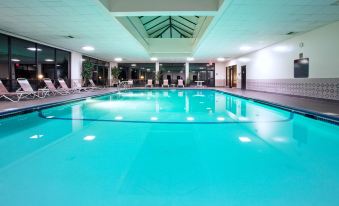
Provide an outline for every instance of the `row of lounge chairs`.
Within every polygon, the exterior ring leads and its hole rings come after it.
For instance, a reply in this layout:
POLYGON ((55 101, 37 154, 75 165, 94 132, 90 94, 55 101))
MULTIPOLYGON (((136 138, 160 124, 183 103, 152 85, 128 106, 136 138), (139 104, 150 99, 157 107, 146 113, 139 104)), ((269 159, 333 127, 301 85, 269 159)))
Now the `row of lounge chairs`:
POLYGON ((56 88, 51 79, 45 77, 43 80, 46 86, 45 88, 39 89, 35 92, 27 79, 23 78, 18 78, 17 81, 20 87, 17 91, 13 92, 9 92, 0 79, 0 99, 3 98, 13 102, 19 101, 23 99, 45 98, 47 96, 54 95, 66 95, 74 93, 78 93, 84 91, 91 91, 100 89, 102 88, 97 87, 91 78, 89 81, 92 86, 86 87, 82 87, 80 81, 73 81, 73 87, 69 88, 64 80, 60 78, 58 80, 60 87, 56 88))
MULTIPOLYGON (((153 87, 153 80, 150 79, 146 82, 148 83, 144 86, 147 87, 153 87)), ((178 83, 177 87, 185 87, 184 84, 183 80, 182 79, 178 79, 178 83)), ((163 79, 163 83, 162 87, 169 87, 169 83, 167 79, 165 79, 164 81, 163 79)), ((172 84, 172 86, 175 86, 175 84, 172 84)))

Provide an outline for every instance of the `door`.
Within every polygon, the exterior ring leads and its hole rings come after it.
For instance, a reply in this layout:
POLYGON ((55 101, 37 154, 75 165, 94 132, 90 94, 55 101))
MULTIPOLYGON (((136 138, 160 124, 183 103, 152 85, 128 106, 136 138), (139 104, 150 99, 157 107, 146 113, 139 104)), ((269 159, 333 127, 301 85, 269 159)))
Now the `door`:
POLYGON ((246 65, 242 66, 241 67, 241 88, 242 90, 246 90, 246 65))

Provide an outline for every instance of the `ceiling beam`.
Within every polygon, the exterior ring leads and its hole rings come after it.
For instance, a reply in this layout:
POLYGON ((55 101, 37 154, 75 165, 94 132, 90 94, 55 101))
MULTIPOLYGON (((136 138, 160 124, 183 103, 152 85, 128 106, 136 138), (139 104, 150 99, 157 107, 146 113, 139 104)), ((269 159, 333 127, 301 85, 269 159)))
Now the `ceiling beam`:
POLYGON ((197 24, 190 20, 184 17, 180 16, 179 17, 195 25, 197 25, 197 24))
POLYGON ((166 29, 164 29, 161 33, 154 37, 157 38, 158 38, 164 34, 170 27, 169 24, 166 29))
POLYGON ((180 35, 186 38, 190 38, 188 36, 184 34, 180 31, 174 27, 172 28, 177 31, 180 35))
POLYGON ((165 25, 167 26, 161 27, 161 28, 156 30, 149 34, 149 36, 151 36, 157 32, 162 30, 163 29, 167 27, 169 27, 169 25, 165 25))
POLYGON ((148 31, 154 28, 155 27, 156 27, 169 20, 170 19, 166 19, 157 24, 145 30, 148 31))
POLYGON ((156 17, 149 21, 145 23, 143 23, 144 26, 159 18, 162 16, 157 16, 159 17, 156 17))
POLYGON ((186 25, 181 22, 176 20, 177 19, 171 19, 174 21, 180 24, 193 31, 194 31, 194 29, 186 25))
POLYGON ((186 29, 181 28, 176 25, 173 24, 173 27, 177 27, 175 28, 179 29, 184 32, 188 34, 193 37, 193 33, 190 32, 185 30, 186 29))

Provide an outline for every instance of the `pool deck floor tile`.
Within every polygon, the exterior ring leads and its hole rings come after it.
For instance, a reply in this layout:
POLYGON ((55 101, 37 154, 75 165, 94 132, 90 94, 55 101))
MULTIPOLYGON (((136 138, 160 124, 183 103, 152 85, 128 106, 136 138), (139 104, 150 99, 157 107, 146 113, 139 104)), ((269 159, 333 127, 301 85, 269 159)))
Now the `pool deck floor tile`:
POLYGON ((84 92, 65 95, 49 96, 45 98, 40 99, 34 98, 36 99, 26 100, 22 100, 18 102, 13 102, 7 101, 2 99, 0 102, 0 113, 3 112, 8 112, 37 106, 41 106, 65 101, 78 99, 80 98, 84 98, 97 95, 101 95, 108 94, 114 92, 118 91, 117 90, 116 88, 103 88, 105 89, 84 92))
MULTIPOLYGON (((322 114, 331 117, 339 118, 339 101, 328 100, 311 98, 279 94, 263 92, 246 90, 239 90, 241 89, 219 87, 213 88, 206 88, 206 87, 202 89, 214 89, 236 95, 259 100, 287 107, 291 107, 305 111, 308 111, 322 114)), ((93 91, 83 92, 75 94, 60 96, 52 96, 42 99, 25 100, 18 102, 13 102, 2 100, 0 102, 0 113, 13 111, 32 107, 36 106, 40 106, 71 100, 93 96, 107 94, 118 91, 116 88, 105 88, 105 89, 93 91)), ((134 89, 144 89, 144 87, 137 87, 134 89)), ((195 87, 190 88, 184 88, 187 89, 198 89, 195 87)), ((155 89, 165 89, 163 88, 152 88, 155 89)))
POLYGON ((332 100, 328 100, 312 98, 296 96, 280 94, 263 92, 247 90, 243 90, 234 88, 216 88, 217 90, 241 96, 248 98, 260 100, 287 107, 290 107, 302 110, 307 111, 318 113, 325 115, 334 117, 339 118, 339 101, 332 100))

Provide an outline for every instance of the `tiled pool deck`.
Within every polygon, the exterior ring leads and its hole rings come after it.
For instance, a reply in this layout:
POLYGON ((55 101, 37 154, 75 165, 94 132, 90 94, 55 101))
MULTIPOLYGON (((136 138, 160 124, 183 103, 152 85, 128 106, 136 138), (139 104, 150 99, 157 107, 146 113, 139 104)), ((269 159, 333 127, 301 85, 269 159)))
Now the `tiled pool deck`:
MULTIPOLYGON (((261 92, 253 91, 245 91, 237 89, 221 88, 203 88, 206 89, 214 89, 225 92, 249 98, 267 102, 291 108, 299 109, 305 111, 321 114, 331 117, 339 118, 339 101, 328 101, 321 99, 306 98, 302 97, 293 96, 278 94, 261 92)), ((2 113, 15 112, 16 110, 20 110, 28 108, 37 107, 61 102, 70 100, 74 100, 87 97, 97 95, 102 95, 118 91, 116 88, 106 88, 101 90, 91 91, 68 95, 62 96, 51 96, 47 98, 42 99, 38 99, 28 100, 17 102, 12 102, 1 100, 0 103, 0 114, 2 113)), ((195 87, 191 88, 184 88, 187 89, 198 89, 195 87)), ((139 89, 144 89, 142 88, 136 88, 139 89)))

